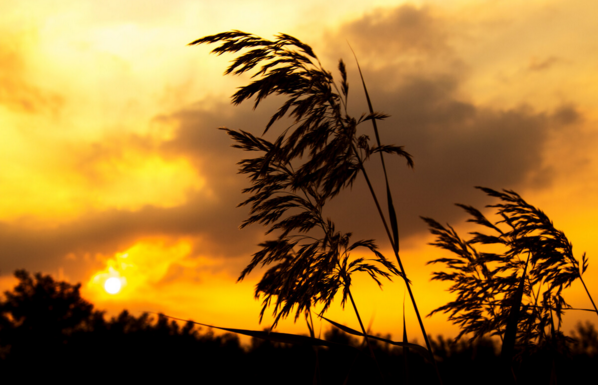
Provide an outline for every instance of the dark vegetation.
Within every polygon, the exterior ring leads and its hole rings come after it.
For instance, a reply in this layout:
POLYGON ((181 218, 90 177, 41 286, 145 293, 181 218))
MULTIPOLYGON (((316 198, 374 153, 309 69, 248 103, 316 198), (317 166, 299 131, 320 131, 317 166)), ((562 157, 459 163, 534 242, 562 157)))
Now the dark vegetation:
MULTIPOLYGON (((155 317, 144 314, 134 316, 126 311, 108 320, 93 305, 81 298, 78 285, 55 281, 49 276, 38 274, 32 276, 24 270, 15 272, 20 283, 11 291, 5 292, 0 304, 0 374, 3 383, 13 383, 13 379, 28 382, 36 379, 74 383, 103 380, 122 382, 161 381, 195 383, 222 383, 303 384, 312 383, 316 374, 322 384, 357 384, 378 383, 372 373, 377 370, 362 342, 334 328, 325 333, 324 339, 340 345, 336 347, 314 349, 310 346, 290 345, 252 338, 250 346, 242 346, 235 334, 216 335, 190 322, 180 324, 162 315, 155 317)), ((541 349, 528 356, 523 356, 517 370, 520 378, 531 380, 522 383, 548 383, 547 355, 556 358, 556 371, 574 382, 597 377, 597 332, 592 324, 578 325, 574 339, 567 342, 557 356, 552 349, 541 349)), ((460 384, 499 383, 491 376, 498 359, 498 346, 485 337, 472 344, 462 342, 455 344, 439 336, 431 341, 445 384, 460 384)), ((401 383, 404 376, 402 349, 371 341, 377 360, 389 383, 401 383)), ((412 353, 408 355, 410 383, 435 383, 437 378, 420 356, 412 353)))

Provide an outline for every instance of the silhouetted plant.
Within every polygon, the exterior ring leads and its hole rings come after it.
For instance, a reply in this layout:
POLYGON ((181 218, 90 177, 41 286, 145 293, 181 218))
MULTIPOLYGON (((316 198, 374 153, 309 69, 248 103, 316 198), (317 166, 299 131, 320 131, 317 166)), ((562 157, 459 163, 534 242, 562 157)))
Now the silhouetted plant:
POLYGON ((254 186, 243 191, 254 194, 241 205, 252 203, 251 216, 243 225, 251 223, 273 224, 270 230, 279 229, 284 231, 278 239, 260 244, 262 250, 255 254, 252 263, 242 272, 241 279, 259 264, 280 263, 265 273, 256 290, 256 296, 264 295, 262 314, 275 295, 275 325, 280 316, 285 317, 297 305, 296 317, 316 303, 323 302, 325 311, 339 286, 344 285, 344 299, 350 295, 348 278, 353 271, 366 271, 374 278, 379 275, 389 278, 382 270, 358 261, 350 262, 344 272, 341 255, 355 247, 331 243, 347 238, 349 234, 335 233, 333 223, 321 217, 323 205, 345 188, 350 187, 360 171, 364 176, 394 251, 399 269, 393 268, 377 250, 372 240, 352 244, 366 247, 375 253, 377 261, 389 271, 403 277, 419 321, 429 352, 430 345, 408 280, 399 257, 398 227, 382 153, 395 154, 405 158, 409 167, 413 166, 412 158, 401 146, 381 145, 376 121, 384 119, 386 115, 374 111, 362 76, 362 81, 370 112, 357 119, 348 114, 347 109, 349 87, 344 62, 340 60, 338 68, 341 75, 340 88, 336 85, 330 72, 325 70, 311 48, 292 36, 280 33, 273 42, 241 31, 230 31, 199 39, 189 44, 222 43, 211 52, 218 54, 236 53, 244 49, 250 50, 238 56, 226 70, 224 74, 241 74, 260 66, 252 77, 258 79, 238 90, 232 97, 233 104, 238 104, 247 99, 255 98, 254 108, 265 98, 272 94, 285 95, 287 99, 266 125, 265 134, 276 121, 288 116, 295 121, 272 143, 243 131, 224 130, 237 142, 235 146, 251 151, 263 151, 264 155, 254 159, 246 159, 241 162, 241 172, 250 174, 254 186), (374 153, 380 153, 387 190, 389 226, 363 164, 374 153), (357 134, 358 125, 368 120, 372 122, 377 143, 371 146, 369 136, 357 134), (302 240, 309 238, 308 233, 317 226, 321 227, 324 237, 302 245, 290 231, 298 231, 302 240), (284 219, 279 219, 289 210, 299 208, 303 211, 284 219))
MULTIPOLYGON (((512 358, 515 344, 522 348, 547 344, 559 345, 569 340, 559 331, 564 310, 571 309, 562 296, 562 291, 578 278, 586 289, 582 276, 589 264, 584 253, 580 262, 573 256, 572 245, 562 231, 557 230, 547 216, 540 210, 524 201, 517 193, 507 190, 500 192, 488 188, 476 187, 492 197, 499 198, 503 203, 486 206, 497 209, 497 214, 503 219, 493 224, 478 210, 470 206, 457 204, 469 213, 472 218, 467 220, 492 230, 491 234, 472 232, 473 237, 468 241, 461 239, 451 226, 444 227, 431 218, 422 218, 428 223, 431 233, 437 236, 436 242, 430 244, 455 253, 456 258, 439 258, 428 262, 428 264, 443 263, 448 267, 443 271, 433 273, 433 280, 453 282, 449 290, 457 294, 457 299, 432 311, 429 315, 439 312, 449 313, 449 319, 461 329, 456 340, 469 333, 473 339, 488 335, 502 338, 502 355, 507 361, 512 358), (478 244, 504 248, 502 252, 482 252, 474 248, 478 244), (500 229, 499 224, 505 224, 507 229, 500 229)), ((587 290, 590 299, 596 312, 595 303, 587 290)))
POLYGON ((224 129, 236 142, 235 147, 250 151, 263 152, 263 157, 241 160, 240 173, 249 174, 253 185, 243 191, 253 194, 239 206, 251 204, 251 216, 243 222, 241 228, 255 222, 270 226, 266 234, 278 230, 282 231, 276 239, 260 243, 261 250, 254 254, 253 261, 241 272, 240 281, 258 265, 277 264, 266 272, 256 288, 256 296, 264 295, 260 320, 274 297, 274 327, 281 316, 285 317, 296 307, 295 319, 319 302, 323 304, 322 314, 326 311, 339 288, 344 287, 342 304, 350 294, 351 274, 357 271, 365 271, 380 285, 378 275, 390 279, 390 273, 398 274, 396 268, 380 253, 372 240, 362 240, 350 244, 350 234, 337 232, 332 221, 323 217, 322 211, 326 198, 326 193, 318 182, 307 179, 299 183, 290 161, 278 158, 276 154, 278 147, 267 141, 243 131, 238 132, 224 129), (368 248, 375 256, 375 261, 387 269, 389 273, 361 258, 349 262, 349 252, 359 247, 368 248), (321 230, 321 237, 317 237, 315 230, 321 230), (293 214, 285 216, 290 210, 293 214))
POLYGON ((299 184, 291 162, 276 156, 277 147, 264 139, 259 139, 244 131, 238 132, 224 129, 238 143, 234 146, 249 151, 259 151, 265 154, 261 157, 241 161, 240 173, 249 174, 252 181, 252 187, 243 191, 253 194, 239 205, 251 204, 250 218, 243 222, 242 227, 252 223, 270 225, 267 234, 277 230, 282 231, 276 239, 260 243, 261 250, 253 255, 252 262, 241 272, 240 281, 258 265, 276 265, 266 271, 256 288, 256 298, 263 296, 263 305, 260 315, 260 321, 274 297, 273 329, 281 317, 286 317, 296 307, 295 319, 310 312, 312 306, 322 303, 321 315, 327 310, 339 289, 343 287, 341 304, 344 308, 348 296, 365 336, 366 332, 350 289, 352 273, 360 271, 367 272, 381 287, 380 276, 391 280, 391 274, 401 274, 378 250, 373 240, 361 240, 350 244, 351 233, 339 233, 330 219, 324 219, 322 211, 327 195, 327 187, 307 178, 299 184), (350 260, 350 252, 359 247, 368 248, 376 258, 369 260, 359 258, 350 260), (377 262, 386 271, 369 262, 377 262))

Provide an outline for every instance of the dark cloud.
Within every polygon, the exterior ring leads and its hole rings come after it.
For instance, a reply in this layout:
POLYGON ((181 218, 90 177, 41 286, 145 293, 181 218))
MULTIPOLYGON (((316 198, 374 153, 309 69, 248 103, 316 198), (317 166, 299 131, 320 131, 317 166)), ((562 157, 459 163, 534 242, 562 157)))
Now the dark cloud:
MULTIPOLYGON (((429 216, 441 221, 460 222, 464 214, 452 203, 467 203, 481 208, 486 204, 492 203, 485 195, 472 188, 479 185, 497 189, 532 190, 550 187, 554 175, 544 162, 545 145, 554 133, 572 128, 572 123, 580 118, 574 108, 565 106, 554 113, 536 112, 526 107, 504 110, 498 110, 461 101, 456 96, 455 82, 444 77, 440 79, 428 78, 411 78, 391 92, 383 93, 373 92, 374 103, 378 110, 394 115, 379 125, 382 141, 389 144, 404 145, 406 150, 414 156, 415 170, 409 170, 402 159, 395 160, 388 156, 391 181, 400 218, 400 230, 402 237, 426 233, 426 227, 418 216, 429 216)), ((366 237, 380 237, 384 234, 378 218, 370 213, 375 209, 365 184, 359 180, 351 193, 341 197, 337 204, 340 219, 357 225, 366 237), (352 205, 352 201, 365 203, 352 205)), ((382 179, 378 158, 373 158, 368 168, 372 178, 379 181, 379 196, 383 198, 382 179)), ((371 126, 364 125, 364 133, 374 138, 371 126)), ((375 83, 380 80, 372 71, 369 76, 375 83)))
MULTIPOLYGON (((240 231, 237 226, 245 217, 245 210, 236 208, 230 204, 232 199, 223 199, 218 205, 211 202, 201 194, 196 194, 184 205, 173 208, 158 208, 149 206, 137 211, 111 210, 84 216, 75 221, 50 229, 32 229, 6 224, 0 225, 0 257, 3 273, 13 271, 17 268, 28 268, 46 271, 60 265, 75 268, 75 262, 65 257, 69 254, 74 254, 79 259, 86 254, 94 255, 98 253, 109 255, 128 248, 144 237, 163 236, 175 238, 196 238, 197 248, 216 257, 243 255, 258 235, 254 229, 240 231)), ((223 196, 227 196, 227 192, 221 192, 223 196)))
POLYGON ((355 47, 359 47, 361 53, 371 56, 387 56, 394 53, 436 55, 448 50, 446 34, 442 20, 435 16, 429 7, 418 7, 408 4, 392 9, 381 8, 365 15, 361 18, 346 24, 340 28, 336 35, 345 39, 355 47))

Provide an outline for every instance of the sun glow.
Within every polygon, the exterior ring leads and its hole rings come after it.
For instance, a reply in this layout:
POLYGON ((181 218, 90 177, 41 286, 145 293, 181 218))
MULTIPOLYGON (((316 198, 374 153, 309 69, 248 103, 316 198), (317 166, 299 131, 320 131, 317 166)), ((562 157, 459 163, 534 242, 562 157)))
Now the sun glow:
POLYGON ((168 274, 173 263, 182 268, 192 262, 185 260, 191 251, 191 244, 185 240, 180 240, 176 242, 168 242, 162 239, 146 239, 135 244, 127 249, 109 256, 97 255, 97 259, 107 267, 91 275, 86 287, 88 298, 101 306, 103 301, 114 302, 130 301, 142 296, 164 280, 169 281, 168 274))
POLYGON ((108 294, 117 294, 121 289, 122 284, 120 279, 116 277, 110 277, 105 281, 104 286, 104 288, 108 294))

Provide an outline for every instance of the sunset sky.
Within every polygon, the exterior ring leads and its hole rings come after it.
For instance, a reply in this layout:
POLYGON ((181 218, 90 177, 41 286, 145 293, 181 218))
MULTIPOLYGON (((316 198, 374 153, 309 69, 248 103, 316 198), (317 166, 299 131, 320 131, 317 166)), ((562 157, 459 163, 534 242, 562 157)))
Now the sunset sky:
MULTIPOLYGON (((200 37, 235 29, 270 38, 283 31, 312 46, 325 68, 335 74, 340 57, 347 63, 350 87, 350 114, 358 117, 368 109, 348 42, 357 54, 375 109, 392 116, 379 125, 383 143, 402 145, 414 156, 415 168, 410 171, 401 158, 387 161, 400 222, 401 256, 423 315, 453 299, 446 284, 429 281, 433 271, 440 269, 425 262, 448 254, 427 244, 434 241, 420 215, 451 224, 464 238, 473 228, 456 202, 481 208, 495 202, 473 186, 515 190, 531 205, 541 208, 573 244, 577 259, 586 251, 591 265, 583 278, 597 303, 598 240, 597 73, 597 1, 327 1, 234 1, 218 2, 182 0, 162 1, 81 0, 39 1, 0 0, 0 290, 10 290, 15 283, 14 270, 21 268, 82 285, 82 295, 111 316, 126 308, 138 315, 145 310, 227 327, 257 329, 268 326, 271 318, 258 325, 260 301, 254 299, 254 287, 261 275, 258 271, 239 283, 235 281, 265 236, 259 225, 238 229, 249 211, 236 207, 250 181, 237 173, 237 162, 248 153, 232 148, 230 139, 216 127, 246 130, 259 135, 281 100, 268 100, 253 112, 251 103, 231 106, 230 97, 250 76, 222 76, 233 55, 210 55, 211 46, 187 46, 200 37), (102 285, 112 276, 121 278, 122 291, 109 295, 102 285)), ((358 277, 353 290, 364 319, 376 332, 400 336, 404 295, 410 338, 422 339, 403 284, 397 279, 382 289, 365 277, 358 277)), ((339 197, 327 214, 345 231, 351 231, 356 238, 375 238, 384 254, 393 256, 361 175, 351 191, 339 197)), ((442 313, 424 320, 429 333, 455 336, 458 331, 442 313)), ((564 295, 573 307, 593 307, 578 281, 564 295)), ((338 301, 327 315, 356 329, 359 325, 349 307, 343 312, 338 301)), ((568 311, 564 331, 569 332, 579 319, 598 323, 595 313, 568 311)), ((278 331, 307 333, 306 324, 289 319, 279 325, 278 331)), ((381 194, 384 185, 372 166, 381 194)))

